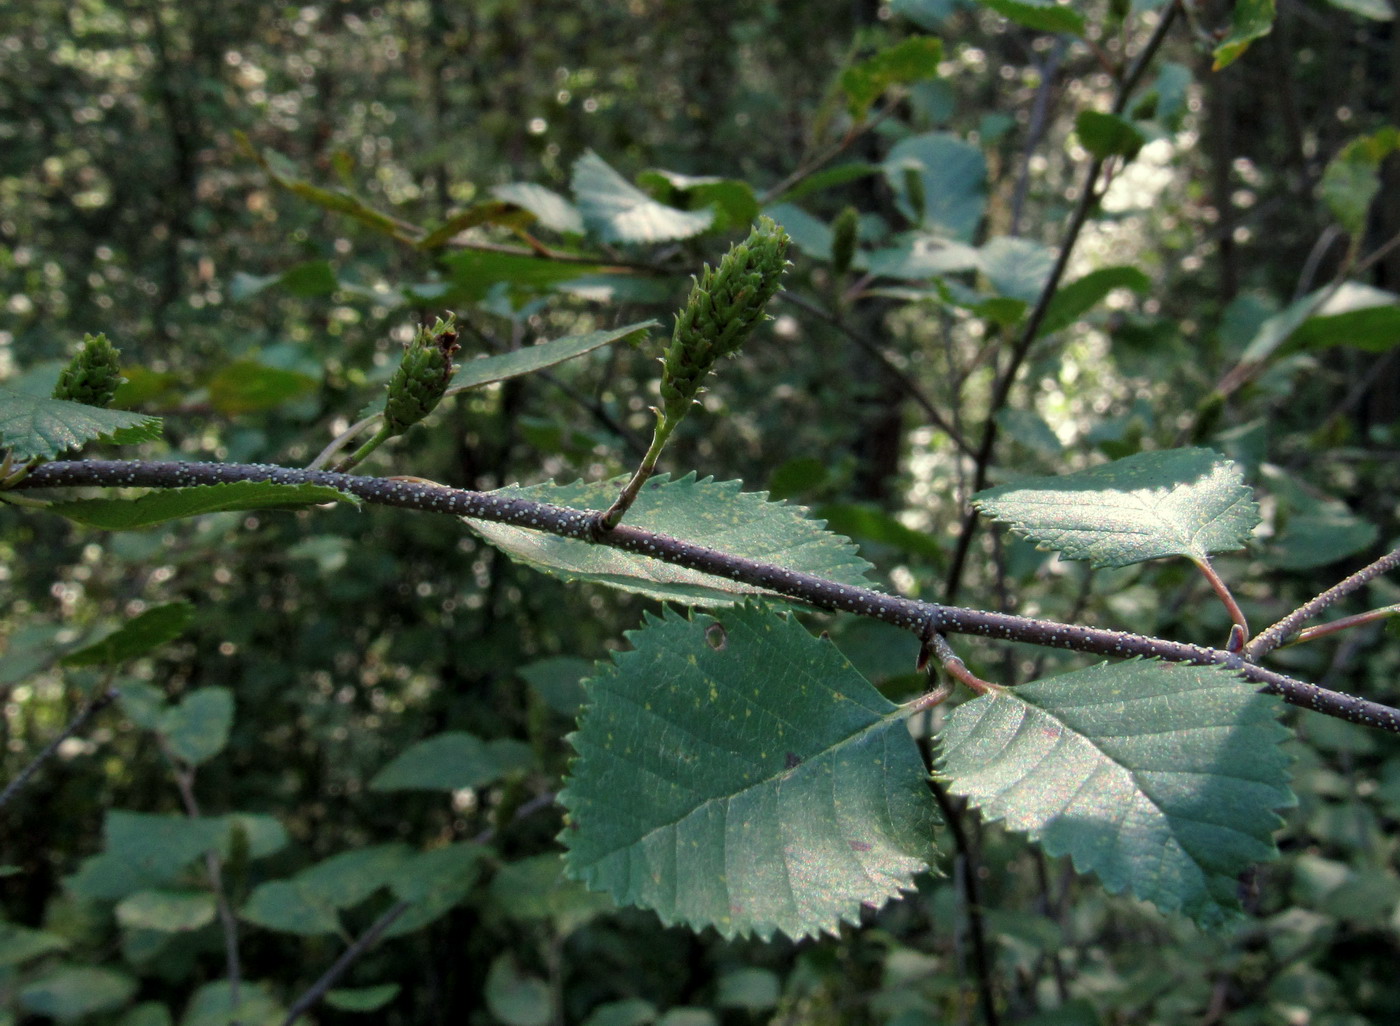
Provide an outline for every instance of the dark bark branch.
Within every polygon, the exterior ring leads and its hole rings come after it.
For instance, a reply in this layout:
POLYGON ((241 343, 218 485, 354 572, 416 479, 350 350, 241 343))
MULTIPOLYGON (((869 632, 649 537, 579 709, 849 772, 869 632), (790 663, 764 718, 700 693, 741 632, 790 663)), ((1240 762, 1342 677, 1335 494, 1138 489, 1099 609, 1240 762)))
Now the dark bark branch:
POLYGON ((1290 703, 1354 722, 1400 733, 1400 710, 1320 687, 1258 666, 1237 653, 1126 632, 920 601, 829 580, 626 525, 595 539, 591 527, 596 511, 577 510, 517 498, 422 483, 257 464, 212 464, 177 462, 92 460, 51 462, 37 468, 15 487, 22 489, 80 486, 171 488, 245 481, 320 485, 336 488, 369 503, 497 522, 616 548, 712 575, 821 608, 871 617, 923 636, 927 632, 971 634, 1119 658, 1159 658, 1172 661, 1225 666, 1290 703))

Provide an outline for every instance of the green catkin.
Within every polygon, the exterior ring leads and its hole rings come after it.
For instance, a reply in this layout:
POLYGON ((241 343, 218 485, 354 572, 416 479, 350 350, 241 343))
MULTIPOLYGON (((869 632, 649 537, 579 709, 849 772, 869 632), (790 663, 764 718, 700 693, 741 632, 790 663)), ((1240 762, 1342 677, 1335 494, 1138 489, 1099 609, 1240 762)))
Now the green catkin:
POLYGON ((85 334, 83 344, 60 374, 52 393, 52 398, 105 408, 109 405, 123 380, 120 373, 119 352, 110 342, 104 334, 94 335, 85 334))
POLYGON ((439 318, 431 327, 421 326, 407 347, 400 364, 389 384, 385 412, 385 427, 389 435, 398 435, 428 415, 442 399, 451 381, 455 369, 451 360, 459 348, 454 316, 449 315, 446 321, 439 318))
POLYGON ((660 414, 664 424, 674 425, 687 413, 704 380, 720 357, 735 355, 754 328, 765 319, 765 306, 780 289, 790 240, 785 231, 769 218, 762 217, 747 239, 731 248, 715 269, 706 265, 691 291, 685 306, 678 315, 671 343, 664 355, 660 414))

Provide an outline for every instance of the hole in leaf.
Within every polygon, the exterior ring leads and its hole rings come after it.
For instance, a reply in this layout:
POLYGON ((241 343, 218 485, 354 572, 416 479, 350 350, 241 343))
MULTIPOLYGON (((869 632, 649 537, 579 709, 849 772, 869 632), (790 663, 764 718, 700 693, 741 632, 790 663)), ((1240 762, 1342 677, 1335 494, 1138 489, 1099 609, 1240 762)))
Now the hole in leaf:
POLYGON ((727 634, 722 625, 715 623, 706 628, 705 636, 708 644, 717 651, 723 651, 727 645, 727 634))

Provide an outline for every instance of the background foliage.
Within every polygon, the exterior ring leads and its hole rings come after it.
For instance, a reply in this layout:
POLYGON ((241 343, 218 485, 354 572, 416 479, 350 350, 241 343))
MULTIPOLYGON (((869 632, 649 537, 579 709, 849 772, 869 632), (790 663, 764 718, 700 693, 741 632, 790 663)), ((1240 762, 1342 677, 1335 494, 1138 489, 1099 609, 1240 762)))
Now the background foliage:
MULTIPOLYGON (((1228 453, 1263 494, 1264 527, 1250 551, 1218 561, 1253 621, 1268 622, 1397 536, 1396 252, 1373 259, 1326 318, 1299 302, 1400 232, 1400 195, 1385 125, 1400 122, 1395 12, 1389 3, 1284 3, 1269 33, 1218 72, 1210 31, 1232 21, 1207 3, 1171 34, 1130 104, 1131 133, 1080 114, 1109 108, 1112 70, 1144 43, 1157 5, 1075 5, 1093 45, 1035 28, 1034 4, 748 2, 715 9, 688 3, 402 2, 275 5, 24 1, 0 9, 0 376, 41 396, 82 333, 106 331, 124 352, 120 408, 164 417, 164 447, 189 458, 304 463, 379 394, 414 323, 453 308, 465 322, 463 358, 670 316, 694 273, 765 207, 795 238, 789 297, 678 431, 664 463, 811 505, 901 592, 1218 642, 1229 624, 1199 579, 1173 563, 1087 571, 988 529, 960 562, 958 528, 977 471, 950 436, 972 438, 1080 189, 1086 158, 1129 152, 1076 251, 1064 300, 1002 409, 992 484, 1194 441, 1228 453), (843 268, 830 226, 854 205, 861 243, 843 268), (527 259, 519 208, 541 246, 580 254, 576 264, 527 259)), ((972 817, 941 875, 834 940, 728 941, 671 927, 559 880, 557 791, 584 677, 656 603, 542 576, 441 519, 340 506, 307 514, 230 510, 137 532, 98 533, 53 517, 0 515, 1 778, 9 780, 92 694, 114 685, 122 695, 0 814, 0 1021, 227 1022, 225 938, 198 857, 212 845, 241 918, 242 1022, 272 1022, 393 901, 413 905, 313 1013, 319 1021, 458 1022, 978 1022, 977 980, 991 980, 1007 1022, 1393 1022, 1400 899, 1394 856, 1400 775, 1393 738, 1290 710, 1297 805, 1277 839, 1286 856, 1246 881, 1247 923, 1217 936, 1151 912, 972 817), (188 628, 155 653, 59 660, 155 610, 188 628), (969 878, 986 913, 990 966, 978 966, 968 927, 969 878)), ((366 466, 468 487, 604 480, 630 469, 646 444, 657 341, 601 346, 545 372, 466 392, 366 466)), ((1358 636, 1280 654, 1292 672, 1393 704, 1400 650, 1358 636)), ((896 701, 919 691, 913 638, 850 618, 818 618, 860 670, 896 701)), ((969 642, 963 655, 982 675, 1017 680, 1085 661, 969 642)))

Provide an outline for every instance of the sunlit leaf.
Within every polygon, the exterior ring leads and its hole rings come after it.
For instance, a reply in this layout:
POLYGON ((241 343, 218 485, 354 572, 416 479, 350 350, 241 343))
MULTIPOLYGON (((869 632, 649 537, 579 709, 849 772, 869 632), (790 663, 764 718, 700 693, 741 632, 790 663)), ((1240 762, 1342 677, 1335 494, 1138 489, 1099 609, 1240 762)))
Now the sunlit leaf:
POLYGON ((493 195, 499 199, 516 205, 534 215, 543 226, 561 234, 581 235, 584 231, 584 222, 581 214, 566 198, 542 186, 531 183, 510 183, 494 186, 491 191, 493 195))
POLYGON ((563 839, 571 874, 624 903, 654 909, 664 922, 714 927, 727 938, 742 934, 805 936, 836 931, 841 921, 855 922, 863 906, 877 906, 912 886, 912 877, 930 864, 935 811, 923 764, 900 711, 860 676, 830 642, 813 637, 791 617, 748 605, 685 620, 671 609, 628 635, 634 649, 614 656, 587 685, 589 703, 571 740, 579 754, 560 800, 570 813, 563 839))
POLYGON ((187 628, 194 617, 195 607, 189 602, 173 602, 154 607, 144 611, 104 638, 64 656, 62 663, 67 666, 116 665, 141 656, 181 635, 187 628))
POLYGON ((1027 834, 1052 856, 1070 855, 1078 872, 1094 872, 1112 893, 1128 889, 1167 912, 1182 912, 1206 927, 1218 927, 1238 914, 1238 876, 1251 864, 1277 856, 1271 833, 1283 824, 1275 810, 1292 804, 1285 753, 1278 746, 1288 733, 1276 720, 1277 701, 1223 668, 1136 661, 1095 667, 979 697, 952 710, 941 741, 937 768, 953 793, 966 797, 985 817, 1027 834))
POLYGON ((1087 559, 1096 567, 1118 567, 1175 554, 1202 561, 1211 553, 1243 548, 1260 519, 1257 506, 1236 465, 1209 449, 1183 449, 1141 453, 1084 471, 1052 477, 1033 478, 979 492, 972 504, 986 515, 1033 539, 1040 548, 1057 550, 1065 559, 1087 559))
POLYGON ((1052 250, 1029 239, 998 236, 980 247, 981 265, 991 287, 1000 296, 1020 300, 1027 304, 1035 302, 1043 289, 1055 262, 1055 255, 1052 250))
POLYGON ((270 482, 242 481, 155 491, 135 499, 107 499, 79 500, 52 504, 48 509, 83 524, 104 530, 117 531, 142 529, 183 518, 224 511, 296 507, 336 501, 358 505, 359 501, 355 496, 324 486, 304 484, 278 484, 270 482))
POLYGON ((68 401, 41 397, 0 386, 0 449, 8 450, 14 460, 21 462, 37 458, 53 458, 65 451, 98 440, 122 444, 158 440, 161 436, 161 421, 157 418, 119 410, 106 409, 68 401))
POLYGON ((213 921, 216 911, 214 896, 211 892, 189 891, 149 890, 135 893, 119 902, 115 910, 117 921, 123 928, 152 930, 170 933, 187 932, 198 929, 213 921))
POLYGON ((857 120, 864 117, 873 103, 892 87, 934 77, 938 74, 938 65, 942 55, 942 41, 933 36, 914 36, 887 48, 845 70, 840 77, 840 87, 846 93, 848 113, 857 120))
MULTIPOLYGON (((869 586, 866 574, 870 567, 848 540, 823 529, 823 523, 805 518, 802 507, 766 501, 766 493, 742 493, 740 483, 696 479, 693 473, 673 482, 664 474, 649 479, 623 523, 697 543, 734 555, 742 556, 850 584, 869 586)), ((482 536, 520 562, 570 580, 583 580, 692 605, 727 605, 756 590, 750 586, 613 548, 507 525, 467 519, 467 523, 482 536)), ((604 510, 616 496, 626 478, 606 482, 513 486, 492 492, 578 509, 604 510)))
POLYGON ((601 158, 590 151, 575 162, 571 182, 576 204, 590 233, 601 241, 615 243, 652 243, 688 238, 706 231, 714 221, 713 210, 685 211, 659 203, 626 181, 601 158))

